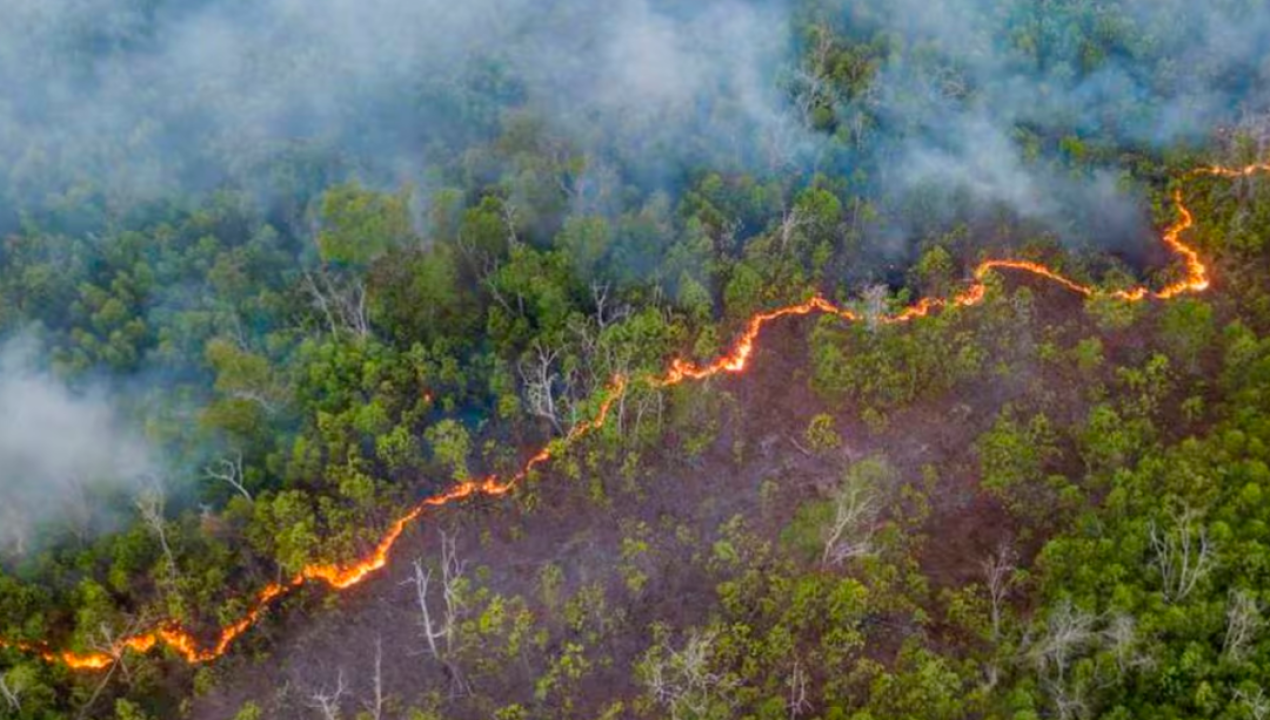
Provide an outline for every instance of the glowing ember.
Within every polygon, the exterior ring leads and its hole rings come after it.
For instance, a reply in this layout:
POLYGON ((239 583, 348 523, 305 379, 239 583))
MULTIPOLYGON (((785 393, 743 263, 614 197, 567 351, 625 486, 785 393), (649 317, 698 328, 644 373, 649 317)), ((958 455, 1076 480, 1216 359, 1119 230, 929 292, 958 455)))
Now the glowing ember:
MULTIPOLYGON (((191 664, 205 663, 223 655, 237 638, 256 624, 270 603, 310 581, 319 581, 339 591, 356 585, 386 566, 398 538, 428 509, 476 496, 496 497, 508 494, 538 466, 551 460, 557 448, 562 450, 606 424, 612 405, 625 393, 629 379, 618 374, 606 390, 595 417, 574 427, 559 443, 542 448, 527 460, 520 471, 503 482, 496 476, 462 482, 442 494, 426 498, 392 524, 369 556, 351 565, 321 564, 308 566, 286 584, 272 584, 260 591, 250 609, 240 620, 222 629, 216 643, 202 649, 193 634, 168 620, 150 631, 120 639, 107 651, 83 653, 53 651, 40 644, 7 641, 0 637, 0 648, 12 648, 37 655, 50 662, 59 662, 74 670, 101 670, 110 668, 127 650, 145 654, 161 643, 191 664)), ((1102 294, 1131 303, 1151 298, 1168 299, 1181 294, 1204 291, 1210 286, 1207 269, 1195 251, 1181 241, 1181 235, 1195 223, 1179 192, 1173 196, 1180 216, 1162 235, 1163 244, 1182 259, 1186 272, 1184 278, 1155 291, 1143 286, 1107 293, 1070 279, 1037 262, 1001 259, 984 261, 974 269, 969 287, 951 298, 925 298, 896 313, 876 319, 885 325, 907 322, 948 306, 970 307, 980 303, 986 295, 985 277, 992 271, 1006 270, 1029 274, 1057 284, 1074 293, 1088 297, 1102 294)), ((704 366, 677 358, 664 375, 640 378, 646 386, 658 388, 746 370, 761 331, 768 323, 787 317, 822 313, 857 322, 860 316, 819 296, 803 303, 756 314, 748 322, 729 352, 704 366)), ((1196 170, 1192 174, 1236 179, 1270 171, 1270 162, 1238 168, 1209 167, 1196 170)))

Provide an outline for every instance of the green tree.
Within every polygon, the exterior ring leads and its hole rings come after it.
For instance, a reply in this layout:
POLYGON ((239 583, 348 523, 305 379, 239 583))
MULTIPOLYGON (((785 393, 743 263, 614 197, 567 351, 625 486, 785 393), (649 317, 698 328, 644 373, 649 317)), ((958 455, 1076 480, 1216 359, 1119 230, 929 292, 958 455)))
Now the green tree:
POLYGON ((469 433, 461 423, 452 419, 444 419, 428 428, 424 436, 431 446, 434 454, 439 461, 450 469, 453 479, 457 481, 462 481, 470 478, 467 461, 471 451, 471 442, 469 433))

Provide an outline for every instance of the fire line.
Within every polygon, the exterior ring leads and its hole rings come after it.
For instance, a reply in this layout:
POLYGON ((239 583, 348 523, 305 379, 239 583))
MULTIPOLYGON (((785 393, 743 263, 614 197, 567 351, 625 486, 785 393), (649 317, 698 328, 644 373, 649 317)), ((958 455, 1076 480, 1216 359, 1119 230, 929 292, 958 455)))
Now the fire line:
MULTIPOLYGON (((190 664, 207 663, 224 655, 237 638, 255 625, 273 602, 309 582, 320 581, 338 592, 359 584, 386 566, 391 552, 405 530, 428 510, 475 496, 496 497, 507 495, 537 467, 550 461, 557 451, 562 451, 606 424, 611 408, 630 385, 627 377, 617 374, 606 387, 595 417, 572 428, 563 438, 545 446, 529 458, 517 473, 501 481, 497 475, 461 482, 443 493, 425 498, 391 524, 371 554, 354 564, 312 564, 286 582, 270 584, 258 592, 249 610, 238 621, 221 629, 215 644, 202 647, 193 633, 169 619, 144 632, 117 640, 109 649, 89 652, 59 651, 38 643, 0 640, 0 648, 10 648, 32 653, 51 663, 60 663, 73 670, 94 671, 109 669, 128 651, 146 653, 162 644, 190 664)), ((1143 285, 1108 293, 1074 281, 1042 264, 1026 260, 990 259, 976 265, 967 288, 949 298, 924 298, 897 312, 877 319, 884 324, 904 323, 948 307, 971 307, 983 301, 987 290, 985 279, 991 271, 1011 271, 1035 276, 1084 297, 1105 296, 1127 302, 1138 302, 1150 299, 1167 300, 1183 294, 1203 292, 1211 286, 1207 268, 1195 250, 1183 242, 1180 236, 1194 225, 1194 218, 1178 189, 1173 196, 1179 218, 1162 232, 1162 243, 1183 261, 1186 276, 1155 291, 1143 285)), ((775 320, 818 313, 836 316, 849 323, 861 320, 861 316, 818 295, 802 303, 758 313, 751 317, 728 352, 703 366, 679 358, 672 361, 664 375, 641 377, 638 381, 651 388, 663 388, 746 370, 763 327, 775 320)), ((1187 175, 1237 179, 1270 172, 1270 162, 1235 168, 1215 166, 1196 169, 1187 175)))

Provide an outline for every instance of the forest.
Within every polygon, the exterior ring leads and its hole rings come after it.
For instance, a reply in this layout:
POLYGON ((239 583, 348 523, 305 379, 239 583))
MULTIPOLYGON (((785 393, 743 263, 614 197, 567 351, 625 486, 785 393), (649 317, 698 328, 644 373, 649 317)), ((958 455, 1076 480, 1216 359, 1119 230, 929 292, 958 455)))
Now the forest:
POLYGON ((1270 338, 1270 8, 1259 0, 614 0, 308 0, 0 0, 0 717, 18 720, 645 720, 1270 719, 1270 338))

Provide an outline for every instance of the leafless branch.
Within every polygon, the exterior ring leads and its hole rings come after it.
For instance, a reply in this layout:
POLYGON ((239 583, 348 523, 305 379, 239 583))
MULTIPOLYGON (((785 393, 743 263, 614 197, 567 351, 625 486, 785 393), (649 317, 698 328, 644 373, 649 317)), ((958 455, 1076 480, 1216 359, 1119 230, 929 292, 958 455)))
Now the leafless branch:
POLYGON ((822 561, 823 565, 840 564, 850 559, 873 554, 872 540, 876 530, 875 524, 880 510, 872 490, 860 483, 848 482, 839 490, 835 499, 835 519, 826 532, 822 561))
POLYGON ((1199 514, 1190 508, 1186 508, 1172 516, 1174 527, 1166 531, 1160 529, 1153 521, 1150 527, 1150 543, 1154 556, 1153 561, 1161 576, 1165 598, 1175 602, 1184 600, 1209 573, 1215 564, 1214 549, 1202 524, 1198 524, 1199 514))
POLYGON ((148 487, 142 490, 136 499, 135 504, 143 521, 155 535, 159 541, 165 557, 170 579, 175 584, 178 577, 178 569, 166 535, 166 521, 164 517, 165 494, 158 480, 153 478, 148 487))
POLYGON ((24 685, 19 682, 11 681, 6 675, 0 675, 0 695, 5 701, 11 711, 16 714, 21 712, 22 708, 21 703, 21 696, 25 689, 24 685))
POLYGON ((1249 647, 1254 641, 1264 623, 1256 599, 1247 590, 1237 590, 1231 594, 1227 612, 1227 629, 1223 646, 1223 654, 1228 658, 1239 662, 1246 657, 1249 647))
POLYGON ((526 399, 530 413, 536 416, 550 421, 557 432, 563 432, 561 400, 571 382, 569 378, 556 372, 555 366, 561 351, 555 348, 547 348, 541 340, 535 340, 531 355, 527 354, 520 363, 519 369, 525 388, 526 399), (565 385, 564 391, 556 389, 561 385, 565 385))
POLYGON ((655 700, 668 709, 672 720, 705 716, 715 698, 723 699, 729 691, 738 685, 736 680, 726 675, 713 672, 709 666, 716 635, 711 632, 701 633, 693 631, 682 651, 663 646, 646 667, 645 682, 655 700))
POLYGON ((787 708, 790 720, 795 720, 814 708, 808 698, 808 686, 809 680, 808 675, 801 662, 796 660, 789 682, 789 689, 790 693, 787 702, 787 708))
POLYGON ((414 561, 414 577, 406 583, 414 585, 421 615, 420 623, 423 637, 428 644, 428 651, 436 660, 442 663, 452 682, 452 694, 461 694, 467 692, 468 686, 452 660, 459 619, 463 608, 460 586, 466 564, 457 558, 456 537, 441 531, 441 544, 442 600, 444 608, 441 619, 435 618, 430 603, 430 591, 433 575, 432 569, 425 569, 422 560, 414 561), (444 640, 444 648, 439 644, 439 640, 444 640))
POLYGON ((204 474, 207 478, 224 482, 228 484, 235 490, 244 496, 249 501, 253 501, 253 497, 244 485, 243 460, 242 453, 238 452, 232 458, 221 458, 204 468, 204 474))
POLYGON ((370 332, 369 316, 366 303, 367 295, 365 284, 360 278, 343 279, 338 282, 328 270, 324 269, 316 274, 309 270, 304 273, 305 287, 313 298, 314 306, 319 309, 325 318, 332 334, 337 334, 342 330, 350 331, 363 338, 369 336, 370 332))
POLYGON ((336 687, 329 690, 325 688, 314 692, 309 699, 309 706, 319 711, 323 720, 339 720, 342 699, 348 690, 343 669, 338 670, 336 687))
POLYGON ((989 595, 993 642, 998 642, 1001 637, 1001 628, 1005 603, 1015 583, 1015 577, 1017 554, 1011 545, 1003 543, 996 552, 981 563, 989 595))
POLYGON ((1235 697, 1243 706, 1253 720, 1270 720, 1270 697, 1267 697, 1264 689, 1259 688, 1253 693, 1240 689, 1235 692, 1235 697))
POLYGON ((385 703, 383 687, 382 664, 382 638, 377 636, 373 681, 373 701, 364 703, 367 712, 372 720, 382 720, 385 703))

